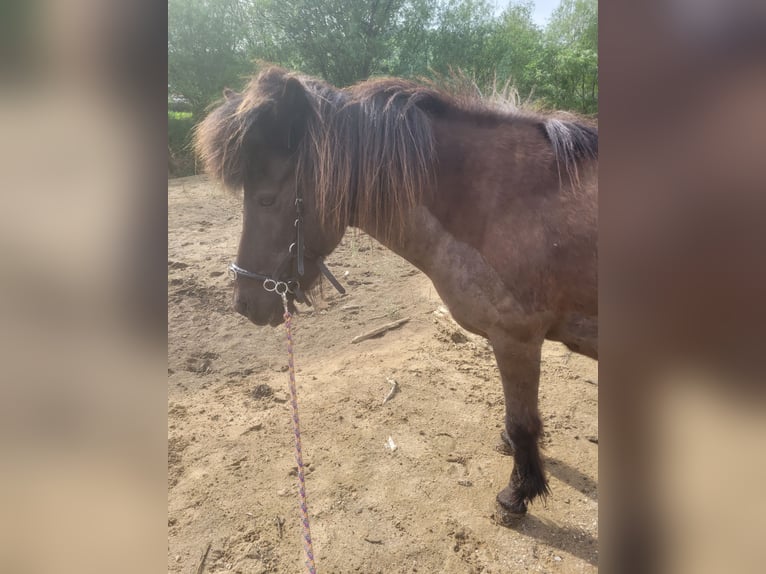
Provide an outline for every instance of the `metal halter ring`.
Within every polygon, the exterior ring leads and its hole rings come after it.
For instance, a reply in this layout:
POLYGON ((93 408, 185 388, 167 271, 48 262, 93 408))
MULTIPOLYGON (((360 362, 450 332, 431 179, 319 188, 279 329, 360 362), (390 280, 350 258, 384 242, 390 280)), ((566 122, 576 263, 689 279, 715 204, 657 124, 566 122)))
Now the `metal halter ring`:
POLYGON ((266 279, 263 284, 264 289, 269 292, 274 292, 281 296, 285 296, 288 292, 292 293, 292 291, 286 282, 280 281, 276 281, 272 279, 266 279))

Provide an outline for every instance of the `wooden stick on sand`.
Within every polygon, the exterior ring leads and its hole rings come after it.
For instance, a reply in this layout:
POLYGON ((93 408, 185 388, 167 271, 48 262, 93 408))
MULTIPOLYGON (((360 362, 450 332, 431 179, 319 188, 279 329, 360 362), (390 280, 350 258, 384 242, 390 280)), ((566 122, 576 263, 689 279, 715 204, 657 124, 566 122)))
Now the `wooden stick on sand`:
POLYGON ((396 328, 408 322, 411 318, 404 318, 387 324, 368 332, 358 336, 352 339, 351 343, 358 343, 365 340, 375 337, 384 333, 388 331, 396 328))

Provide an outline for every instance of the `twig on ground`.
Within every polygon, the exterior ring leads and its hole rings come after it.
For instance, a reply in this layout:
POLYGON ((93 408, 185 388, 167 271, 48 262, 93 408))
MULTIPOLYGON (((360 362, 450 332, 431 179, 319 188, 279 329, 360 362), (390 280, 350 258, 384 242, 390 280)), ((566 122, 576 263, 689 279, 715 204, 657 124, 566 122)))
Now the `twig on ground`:
POLYGON ((373 544, 382 545, 384 541, 380 540, 370 539, 365 537, 364 540, 369 543, 373 544))
POLYGON ((398 390, 398 385, 397 381, 391 378, 387 378, 387 382, 392 385, 390 390, 384 399, 382 403, 383 405, 391 399, 392 399, 398 390))
POLYGON ((205 564, 213 542, 209 542, 206 549, 203 554, 200 561, 199 565, 196 571, 196 574, 203 574, 205 568, 205 564))
POLYGON ((406 323, 411 319, 408 318, 404 318, 387 324, 372 330, 364 334, 358 336, 352 339, 351 343, 358 343, 365 340, 369 339, 382 334, 388 331, 396 328, 406 323))

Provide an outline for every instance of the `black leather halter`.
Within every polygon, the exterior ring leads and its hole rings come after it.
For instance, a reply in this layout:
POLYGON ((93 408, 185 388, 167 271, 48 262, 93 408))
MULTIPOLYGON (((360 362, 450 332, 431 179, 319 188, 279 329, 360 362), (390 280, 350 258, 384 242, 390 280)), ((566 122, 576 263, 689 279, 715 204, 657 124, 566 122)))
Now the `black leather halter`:
MULTIPOLYGON (((300 279, 304 274, 305 249, 303 227, 303 199, 297 194, 295 202, 296 210, 296 219, 294 224, 296 229, 296 240, 289 246, 287 257, 277 268, 272 276, 254 272, 245 269, 233 262, 228 266, 229 276, 235 280, 240 276, 251 279, 262 281, 265 289, 270 292, 274 292, 283 297, 288 293, 294 294, 296 300, 302 303, 309 303, 300 285, 300 279), (287 263, 291 269, 291 275, 287 277, 282 276, 282 272, 287 263)), ((341 294, 345 294, 345 289, 332 274, 325 264, 322 256, 311 257, 317 264, 321 272, 328 280, 341 294)))

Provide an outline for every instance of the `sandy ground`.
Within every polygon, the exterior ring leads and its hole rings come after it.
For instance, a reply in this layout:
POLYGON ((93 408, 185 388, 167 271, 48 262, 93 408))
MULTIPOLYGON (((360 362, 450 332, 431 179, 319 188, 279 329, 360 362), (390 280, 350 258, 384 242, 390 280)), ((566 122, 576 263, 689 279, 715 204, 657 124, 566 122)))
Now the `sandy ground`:
MULTIPOLYGON (((450 318, 424 274, 364 235, 349 233, 327 263, 349 290, 343 298, 326 285, 323 301, 295 318, 294 330, 297 376, 312 532, 319 573, 421 573, 596 572, 598 557, 598 487, 597 364, 556 344, 546 344, 543 356, 540 405, 545 428, 543 447, 552 493, 547 502, 537 501, 517 529, 502 528, 493 521, 495 495, 507 482, 513 461, 496 450, 503 417, 502 392, 497 369, 487 342, 460 329, 450 318), (411 321, 380 337, 352 345, 352 337, 405 316, 411 321), (399 393, 382 405, 390 388, 389 379, 398 381, 399 393), (385 447, 390 436, 398 447, 394 452, 385 447)), ((261 573, 304 572, 287 382, 287 363, 284 328, 257 328, 230 309, 231 289, 225 270, 236 253, 241 221, 240 203, 200 176, 169 181, 168 325, 168 572, 196 574, 208 546, 204 572, 261 573)))

